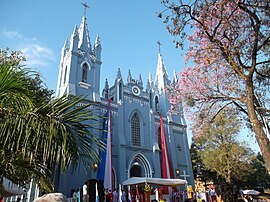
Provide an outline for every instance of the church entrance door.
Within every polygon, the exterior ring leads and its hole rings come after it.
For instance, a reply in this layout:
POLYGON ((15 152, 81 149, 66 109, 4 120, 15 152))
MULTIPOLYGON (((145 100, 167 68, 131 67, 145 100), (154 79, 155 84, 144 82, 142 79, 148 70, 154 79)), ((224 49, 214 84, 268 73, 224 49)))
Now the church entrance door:
POLYGON ((131 168, 130 173, 130 177, 142 177, 142 173, 141 169, 139 165, 133 165, 131 168))

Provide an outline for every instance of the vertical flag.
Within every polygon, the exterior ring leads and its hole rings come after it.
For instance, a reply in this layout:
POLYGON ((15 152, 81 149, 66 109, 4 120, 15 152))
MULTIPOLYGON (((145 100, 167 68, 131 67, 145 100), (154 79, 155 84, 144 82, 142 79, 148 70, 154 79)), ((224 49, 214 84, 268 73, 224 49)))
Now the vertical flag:
POLYGON ((132 202, 131 193, 130 188, 130 184, 128 187, 128 202, 132 202))
MULTIPOLYGON (((171 167, 170 160, 168 152, 168 148, 167 146, 165 134, 162 120, 162 116, 160 113, 160 132, 161 137, 162 161, 162 177, 165 178, 170 178, 172 177, 171 173, 172 169, 171 167)), ((164 192, 167 193, 168 193, 168 187, 164 187, 164 192)))
POLYGON ((136 202, 138 202, 140 200, 140 196, 138 188, 138 185, 136 185, 136 202))
POLYGON ((107 189, 112 190, 112 145, 111 147, 112 141, 111 143, 112 138, 111 121, 110 98, 108 98, 108 109, 106 117, 105 125, 103 135, 103 141, 106 145, 106 150, 102 150, 100 156, 101 163, 100 163, 98 168, 97 179, 99 180, 103 180, 104 182, 104 188, 109 188, 107 189))

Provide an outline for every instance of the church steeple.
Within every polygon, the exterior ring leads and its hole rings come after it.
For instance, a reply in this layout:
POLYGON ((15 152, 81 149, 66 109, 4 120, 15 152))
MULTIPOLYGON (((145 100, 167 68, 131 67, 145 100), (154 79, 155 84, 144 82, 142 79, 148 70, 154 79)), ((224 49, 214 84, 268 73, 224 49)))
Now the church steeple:
POLYGON ((58 83, 56 93, 57 96, 61 96, 66 94, 79 95, 87 95, 86 99, 96 101, 100 101, 100 71, 102 62, 101 59, 101 50, 102 50, 99 37, 97 36, 93 49, 92 50, 88 29, 88 25, 86 19, 86 8, 88 8, 87 4, 83 2, 84 10, 84 15, 81 22, 79 28, 76 24, 70 39, 70 45, 68 49, 68 41, 66 41, 62 50, 62 55, 59 70, 58 83))
POLYGON ((91 53, 92 52, 90 40, 86 18, 87 17, 83 16, 82 21, 79 28, 79 39, 78 48, 84 51, 87 51, 91 53))
POLYGON ((90 7, 88 6, 85 1, 84 3, 80 3, 84 6, 84 17, 83 15, 82 20, 79 29, 79 41, 78 48, 83 51, 87 51, 91 53, 92 53, 92 50, 90 40, 88 29, 88 27, 86 19, 86 9, 90 7))
POLYGON ((155 86, 157 87, 159 94, 165 93, 164 92, 165 88, 170 81, 169 78, 167 71, 164 64, 162 56, 160 52, 160 44, 158 41, 159 46, 158 61, 157 67, 156 69, 155 86))

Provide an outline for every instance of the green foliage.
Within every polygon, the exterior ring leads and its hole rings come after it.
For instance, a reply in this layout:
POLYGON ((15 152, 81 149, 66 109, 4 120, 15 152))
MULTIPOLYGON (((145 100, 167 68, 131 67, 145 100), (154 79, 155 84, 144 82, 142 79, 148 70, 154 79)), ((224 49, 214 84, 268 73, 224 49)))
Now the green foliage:
POLYGON ((36 104, 39 104, 43 102, 43 101, 47 101, 51 100, 53 94, 53 90, 49 90, 46 86, 41 79, 41 77, 39 74, 35 74, 34 77, 32 77, 26 81, 29 83, 29 87, 30 95, 36 104))
POLYGON ((216 172, 214 172, 209 169, 207 169, 203 163, 202 159, 200 155, 200 152, 202 148, 198 145, 194 139, 193 139, 190 150, 191 162, 192 162, 193 174, 196 177, 194 178, 200 179, 206 183, 207 182, 216 182, 217 176, 216 172))
POLYGON ((250 149, 247 148, 236 140, 236 136, 239 131, 239 121, 236 115, 232 114, 234 111, 228 110, 219 114, 215 119, 210 127, 206 130, 206 134, 198 141, 203 149, 199 153, 203 163, 208 170, 214 171, 220 176, 228 183, 241 180, 247 175, 250 174, 250 162, 254 157, 250 149))
POLYGON ((248 179, 252 179, 254 169, 251 162, 255 161, 255 156, 250 149, 246 147, 243 143, 239 143, 236 139, 240 126, 240 122, 237 117, 229 107, 228 109, 220 112, 205 130, 205 135, 200 137, 201 138, 193 139, 197 149, 196 151, 197 155, 192 155, 192 163, 195 159, 200 165, 202 177, 203 177, 214 182, 216 186, 217 194, 222 195, 223 201, 230 202, 237 200, 237 191, 239 187, 246 183, 248 179))
POLYGON ((248 176, 244 183, 243 182, 243 187, 245 188, 258 190, 262 190, 266 189, 270 187, 270 176, 267 171, 265 167, 265 164, 262 156, 259 152, 256 157, 251 163, 251 165, 252 175, 248 176))
POLYGON ((34 77, 35 73, 19 65, 23 58, 20 53, 14 52, 9 54, 8 50, 0 50, 0 155, 0 175, 8 178, 18 183, 23 183, 28 181, 32 178, 39 179, 40 184, 44 190, 52 191, 53 184, 51 180, 55 166, 59 166, 62 171, 66 171, 71 165, 74 170, 81 161, 87 171, 93 162, 99 162, 98 149, 105 146, 99 140, 96 134, 89 131, 94 131, 93 125, 96 120, 93 111, 88 111, 89 104, 81 105, 83 98, 73 97, 63 97, 55 99, 51 99, 52 91, 45 88, 39 76, 34 77))

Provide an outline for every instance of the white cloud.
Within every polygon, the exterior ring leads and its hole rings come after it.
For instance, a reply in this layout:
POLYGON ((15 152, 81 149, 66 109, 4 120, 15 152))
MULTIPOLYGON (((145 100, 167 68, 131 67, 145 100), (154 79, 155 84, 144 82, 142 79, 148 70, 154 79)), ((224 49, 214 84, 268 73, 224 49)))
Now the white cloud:
POLYGON ((37 43, 28 43, 30 44, 26 44, 19 49, 22 51, 26 58, 26 64, 32 66, 45 66, 49 64, 50 62, 54 62, 55 60, 54 55, 52 50, 48 48, 37 43))
POLYGON ((39 42, 37 38, 33 37, 27 37, 20 33, 15 31, 10 31, 4 30, 0 35, 2 36, 2 40, 4 40, 7 46, 11 49, 17 50, 21 50, 25 56, 26 60, 25 64, 28 66, 31 66, 36 68, 40 67, 44 67, 48 65, 52 62, 55 62, 56 60, 54 55, 53 50, 39 42))
POLYGON ((8 31, 4 30, 1 35, 4 37, 9 38, 24 38, 22 37, 24 36, 19 33, 15 31, 8 31))

